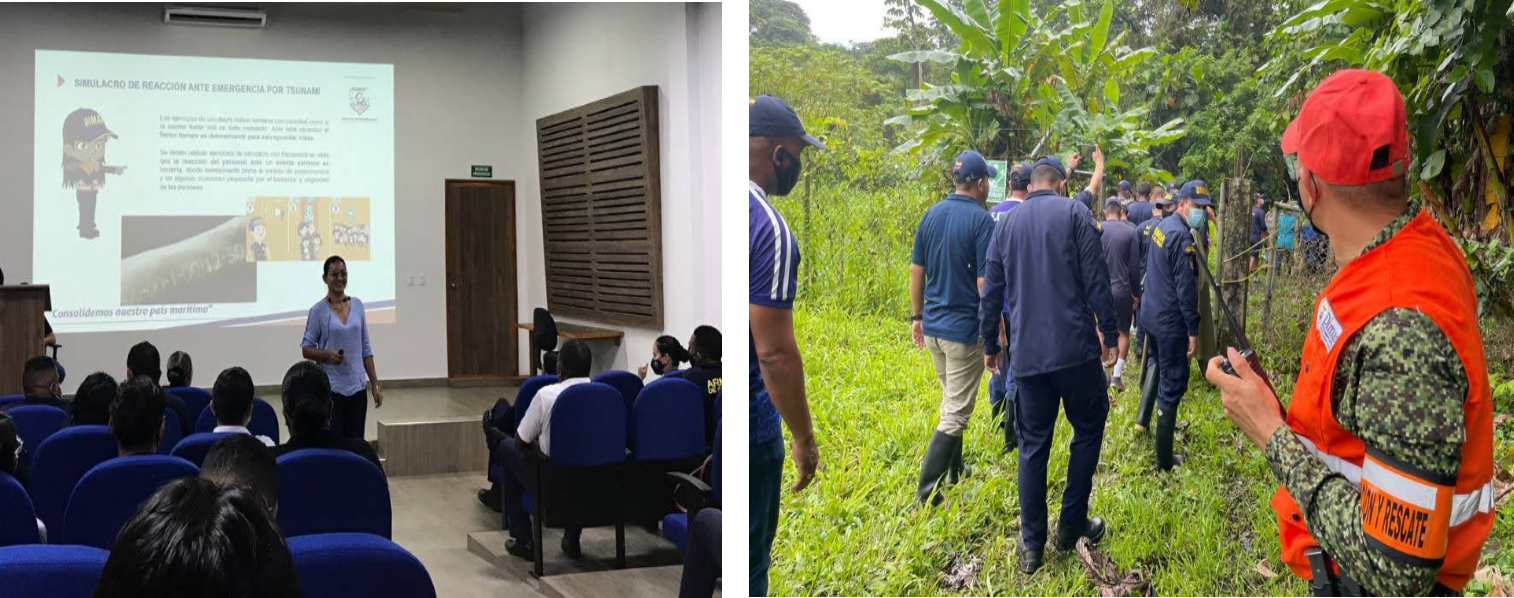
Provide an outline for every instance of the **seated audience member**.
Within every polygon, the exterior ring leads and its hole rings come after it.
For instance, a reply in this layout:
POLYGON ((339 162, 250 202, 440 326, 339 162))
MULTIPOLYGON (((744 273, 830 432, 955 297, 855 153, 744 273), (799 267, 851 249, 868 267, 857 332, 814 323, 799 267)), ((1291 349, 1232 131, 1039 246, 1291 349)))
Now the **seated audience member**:
POLYGON ((285 598, 299 595, 298 581, 287 542, 255 494, 240 488, 226 488, 203 478, 184 478, 168 483, 147 499, 121 529, 112 546, 93 598, 149 598, 186 596, 233 596, 245 598, 285 598))
POLYGON ((166 408, 165 392, 147 376, 139 376, 121 384, 116 398, 112 405, 109 426, 117 441, 120 456, 156 454, 162 438, 165 421, 164 412, 166 408))
POLYGON ((700 511, 689 525, 688 540, 678 598, 709 598, 713 595, 717 581, 721 574, 721 530, 723 517, 721 509, 709 508, 700 511))
POLYGON ((350 439, 337 437, 329 428, 333 406, 329 379, 323 369, 313 361, 299 361, 287 371, 282 387, 283 410, 290 437, 289 442, 272 448, 276 457, 304 448, 328 448, 348 450, 367 459, 382 470, 377 454, 366 440, 354 438, 350 439))
POLYGON ((57 407, 69 413, 72 407, 71 402, 63 400, 58 373, 53 361, 49 357, 39 356, 30 359, 25 363, 22 379, 24 397, 22 401, 5 405, 0 410, 5 411, 24 405, 36 405, 57 407))
MULTIPOLYGON (((500 451, 508 530, 510 535, 506 548, 510 554, 530 560, 535 557, 529 516, 525 511, 521 497, 526 492, 535 492, 537 462, 524 450, 525 445, 535 443, 542 455, 549 457, 551 453, 550 418, 552 408, 560 394, 569 387, 590 382, 589 376, 593 357, 586 343, 578 340, 570 340, 559 350, 559 382, 542 388, 535 396, 517 428, 515 442, 502 443, 500 451)), ((580 529, 564 529, 562 552, 573 558, 580 556, 580 529)))
MULTIPOLYGON (((160 355, 156 347, 147 341, 141 341, 129 350, 127 361, 127 381, 142 376, 149 378, 153 384, 160 385, 162 376, 160 364, 160 355)), ((164 393, 167 407, 174 411, 179 420, 181 436, 187 436, 193 433, 193 429, 199 414, 190 414, 187 407, 181 398, 175 395, 164 393)))
MULTIPOLYGON (((6 413, 0 413, 0 471, 11 475, 25 488, 29 483, 29 476, 27 460, 22 457, 27 451, 23 446, 13 419, 6 413)), ((36 522, 38 533, 38 537, 41 543, 47 543, 47 532, 45 524, 38 518, 36 522)))
POLYGON ((116 380, 104 372, 95 372, 86 378, 79 387, 73 399, 71 425, 109 425, 111 406, 117 396, 118 386, 116 380))
MULTIPOLYGON (((225 370, 218 376, 212 389, 212 399, 209 407, 216 419, 217 425, 212 432, 219 433, 233 433, 251 435, 246 425, 251 421, 254 402, 254 386, 249 374, 242 368, 234 366, 225 370)), ((264 446, 272 447, 275 443, 271 438, 264 436, 255 436, 264 446)))
POLYGON ((270 517, 275 517, 277 512, 278 478, 276 459, 267 446, 247 434, 235 434, 219 441, 208 451, 199 476, 226 487, 238 487, 248 491, 260 500, 270 517))
POLYGON ((715 400, 722 388, 722 363, 722 335, 715 327, 703 325, 695 329, 689 341, 689 350, 691 367, 675 374, 675 376, 694 383, 703 393, 707 452, 712 449, 715 426, 720 414, 716 413, 715 400))
POLYGON ((29 482, 29 474, 26 464, 27 460, 22 458, 23 454, 36 451, 34 447, 23 447, 15 422, 7 413, 0 412, 0 470, 13 476, 25 487, 29 482))
POLYGON ((678 365, 691 361, 690 352, 683 347, 675 337, 664 335, 654 340, 651 361, 638 367, 638 376, 645 380, 649 367, 654 374, 660 376, 667 376, 679 371, 678 365))
POLYGON ((192 385, 193 367, 191 358, 186 352, 176 351, 168 357, 166 377, 170 388, 187 387, 192 385))

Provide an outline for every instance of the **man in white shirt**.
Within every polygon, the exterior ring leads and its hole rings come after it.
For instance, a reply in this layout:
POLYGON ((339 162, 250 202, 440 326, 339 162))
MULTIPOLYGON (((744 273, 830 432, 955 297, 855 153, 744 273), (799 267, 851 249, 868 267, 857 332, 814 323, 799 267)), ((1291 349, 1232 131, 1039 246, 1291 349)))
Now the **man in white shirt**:
MULTIPOLYGON (((251 419, 254 401, 254 387, 249 374, 243 368, 234 366, 221 372, 212 388, 212 399, 209 407, 218 422, 213 433, 234 433, 252 435, 251 431, 246 427, 251 419)), ((266 446, 271 447, 276 443, 268 436, 254 436, 266 446)))
MULTIPOLYGON (((563 391, 569 387, 590 382, 589 374, 593 357, 587 345, 579 340, 569 340, 559 351, 559 382, 540 389, 532 400, 516 430, 516 442, 502 442, 499 451, 503 466, 504 505, 510 537, 505 545, 508 553, 529 560, 535 558, 530 519, 523 506, 522 497, 525 492, 535 493, 537 463, 522 448, 534 442, 543 455, 551 455, 550 418, 554 404, 563 391)), ((562 549, 570 558, 578 558, 581 554, 579 539, 581 530, 574 528, 564 529, 562 549)))

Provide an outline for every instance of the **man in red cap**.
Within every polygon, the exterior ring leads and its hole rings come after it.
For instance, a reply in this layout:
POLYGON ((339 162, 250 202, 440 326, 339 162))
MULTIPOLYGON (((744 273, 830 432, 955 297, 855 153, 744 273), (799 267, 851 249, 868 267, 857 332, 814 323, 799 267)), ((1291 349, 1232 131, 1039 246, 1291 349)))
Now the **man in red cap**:
POLYGON ((1263 452, 1280 486, 1270 503, 1278 516, 1283 561, 1319 595, 1414 595, 1459 593, 1471 577, 1493 521, 1491 393, 1477 321, 1474 285, 1462 254, 1441 226, 1407 193, 1404 176, 1409 164, 1403 97, 1389 77, 1372 71, 1342 70, 1328 77, 1312 92, 1283 136, 1281 146, 1298 183, 1304 215, 1320 234, 1329 236, 1340 270, 1319 295, 1289 408, 1283 414, 1271 390, 1232 347, 1227 355, 1238 376, 1223 374, 1216 356, 1206 377, 1220 389, 1226 414, 1263 452))

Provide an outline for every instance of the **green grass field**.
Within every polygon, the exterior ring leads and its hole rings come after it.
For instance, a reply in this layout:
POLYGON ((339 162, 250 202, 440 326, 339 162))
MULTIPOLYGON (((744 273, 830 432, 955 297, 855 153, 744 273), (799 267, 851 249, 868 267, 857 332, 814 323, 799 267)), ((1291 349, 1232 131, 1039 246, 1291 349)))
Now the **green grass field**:
MULTIPOLYGON (((1020 574, 1014 551, 1019 532, 1016 454, 1000 455, 1001 437, 990 421, 985 378, 964 448, 973 474, 945 493, 946 502, 935 508, 916 507, 913 496, 924 447, 937 419, 940 392, 926 350, 914 348, 908 339, 906 276, 908 240, 924 197, 875 195, 842 199, 827 188, 815 203, 813 231, 801 232, 800 202, 786 198, 778 203, 800 236, 808 271, 795 317, 822 459, 818 481, 800 494, 785 492, 771 575, 771 595, 1098 595, 1076 555, 1047 547, 1045 567, 1033 575, 1020 574), (947 572, 972 561, 982 566, 959 588, 943 583, 947 572)), ((1132 356, 1125 375, 1127 386, 1110 412, 1091 503, 1091 515, 1105 517, 1109 530, 1099 547, 1122 569, 1140 568, 1151 582, 1150 595, 1304 595, 1308 589, 1279 562, 1276 523, 1267 502, 1277 486, 1260 453, 1224 416, 1215 390, 1193 369, 1179 419, 1188 423, 1177 443, 1189 461, 1172 474, 1154 474, 1152 438, 1131 428, 1138 402, 1138 361, 1132 356)), ((1251 332, 1282 395, 1290 393, 1315 291, 1324 284, 1324 278, 1280 277, 1269 328, 1258 327, 1260 291, 1254 283, 1247 318, 1256 329, 1251 332)), ((1514 502, 1502 507, 1483 561, 1514 575, 1514 502)), ((1049 468, 1049 524, 1055 529, 1072 431, 1064 418, 1057 427, 1049 468)), ((1507 467, 1514 454, 1514 425, 1505 422, 1498 430, 1497 459, 1507 467)), ((1467 593, 1482 596, 1488 587, 1474 581, 1467 593)), ((1497 412, 1510 412, 1507 397, 1497 412)))

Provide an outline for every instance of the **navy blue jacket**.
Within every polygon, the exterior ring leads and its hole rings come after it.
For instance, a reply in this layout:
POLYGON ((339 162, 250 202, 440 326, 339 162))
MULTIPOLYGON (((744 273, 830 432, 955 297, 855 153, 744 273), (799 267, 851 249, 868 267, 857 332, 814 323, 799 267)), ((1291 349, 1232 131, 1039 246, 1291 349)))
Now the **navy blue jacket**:
POLYGON ((1138 321, 1140 328, 1158 336, 1197 336, 1199 327, 1196 280, 1196 255, 1192 236, 1182 217, 1176 213, 1163 219, 1152 234, 1147 256, 1145 285, 1138 321))
POLYGON ((1026 377, 1056 371, 1098 359, 1100 355, 1094 317, 1108 347, 1115 347, 1118 337, 1112 298, 1100 233, 1087 206, 1046 189, 1029 193, 1025 202, 997 224, 988 251, 984 286, 980 297, 979 320, 985 356, 999 353, 998 326, 1002 299, 1008 298, 1007 326, 1016 377, 1026 377))
POLYGON ((1131 203, 1128 207, 1128 221, 1132 224, 1138 227, 1153 217, 1154 211, 1154 204, 1148 200, 1139 200, 1131 203))
POLYGON ((1138 227, 1140 249, 1139 256, 1133 276, 1132 294, 1137 297, 1141 296, 1144 283, 1147 257, 1151 242, 1151 235, 1165 216, 1159 211, 1154 211, 1153 216, 1138 227))

